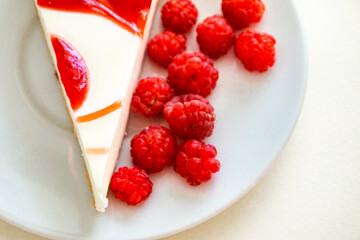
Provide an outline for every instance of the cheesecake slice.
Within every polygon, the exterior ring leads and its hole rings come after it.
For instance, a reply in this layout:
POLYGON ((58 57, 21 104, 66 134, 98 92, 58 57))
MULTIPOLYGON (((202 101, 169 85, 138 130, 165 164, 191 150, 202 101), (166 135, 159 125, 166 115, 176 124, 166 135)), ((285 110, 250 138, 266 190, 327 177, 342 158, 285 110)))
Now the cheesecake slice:
POLYGON ((115 167, 127 123, 133 89, 139 76, 144 55, 146 45, 155 11, 157 0, 35 0, 36 5, 43 29, 44 35, 59 78, 60 87, 72 122, 75 135, 79 143, 88 174, 89 181, 97 211, 104 212, 108 204, 107 194, 111 177, 115 167))

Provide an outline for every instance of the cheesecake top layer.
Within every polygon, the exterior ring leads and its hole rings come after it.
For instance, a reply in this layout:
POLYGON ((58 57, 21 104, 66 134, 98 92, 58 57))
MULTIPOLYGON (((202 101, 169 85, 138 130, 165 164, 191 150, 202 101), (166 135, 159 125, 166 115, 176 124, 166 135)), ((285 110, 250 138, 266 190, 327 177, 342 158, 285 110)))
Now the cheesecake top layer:
POLYGON ((142 37, 143 36, 147 18, 151 4, 151 0, 128 0, 124 1, 114 0, 37 0, 38 6, 52 10, 67 11, 85 13, 99 15, 107 18, 117 24, 120 25, 127 30, 132 33, 142 37))
POLYGON ((64 93, 65 99, 83 155, 89 178, 97 210, 103 213, 108 205, 107 193, 109 184, 118 156, 127 121, 133 89, 138 78, 149 32, 155 11, 157 0, 35 0, 47 44, 59 77, 61 88, 64 93))

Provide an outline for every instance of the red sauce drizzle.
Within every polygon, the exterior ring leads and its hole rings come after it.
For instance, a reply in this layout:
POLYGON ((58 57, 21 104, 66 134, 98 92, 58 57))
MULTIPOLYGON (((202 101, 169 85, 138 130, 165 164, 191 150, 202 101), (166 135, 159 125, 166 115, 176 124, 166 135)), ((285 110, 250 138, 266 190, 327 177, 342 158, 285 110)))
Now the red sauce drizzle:
POLYGON ((104 108, 86 115, 81 116, 77 117, 76 121, 79 123, 82 123, 95 120, 96 119, 100 118, 120 108, 122 105, 121 101, 119 100, 108 106, 104 108))
POLYGON ((86 148, 85 151, 87 154, 91 154, 98 155, 105 154, 109 152, 109 149, 105 148, 86 148))
POLYGON ((57 66, 60 76, 61 81, 65 89, 66 94, 70 100, 71 106, 74 111, 80 108, 85 100, 89 89, 89 76, 87 67, 82 57, 76 49, 63 39, 56 35, 52 35, 51 40, 55 53, 57 61, 57 66))
POLYGON ((139 36, 143 35, 144 30, 148 13, 151 5, 151 0, 37 0, 38 6, 54 10, 55 10, 86 13, 99 15, 105 17, 128 30, 128 31, 139 36))

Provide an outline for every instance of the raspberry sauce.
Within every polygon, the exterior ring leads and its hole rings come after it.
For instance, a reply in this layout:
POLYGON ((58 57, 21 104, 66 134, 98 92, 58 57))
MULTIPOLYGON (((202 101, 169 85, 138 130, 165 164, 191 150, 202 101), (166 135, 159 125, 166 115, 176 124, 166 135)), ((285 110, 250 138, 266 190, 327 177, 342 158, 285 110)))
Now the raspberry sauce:
POLYGON ((98 155, 105 154, 109 152, 109 149, 107 148, 86 148, 85 151, 88 154, 98 155))
POLYGON ((89 76, 87 67, 82 57, 76 49, 63 39, 56 35, 52 35, 51 40, 56 57, 57 62, 57 66, 60 76, 61 81, 65 89, 66 94, 70 101, 71 106, 74 111, 80 108, 85 100, 89 89, 89 76))
POLYGON ((108 106, 104 108, 86 115, 80 116, 76 118, 76 120, 78 123, 82 123, 95 120, 96 119, 100 118, 114 111, 115 111, 121 107, 122 107, 122 102, 119 100, 108 106))
POLYGON ((151 0, 37 0, 38 6, 49 9, 54 10, 64 11, 85 13, 98 15, 106 18, 112 21, 121 26, 130 32, 139 36, 143 35, 144 30, 148 13, 151 5, 151 0))

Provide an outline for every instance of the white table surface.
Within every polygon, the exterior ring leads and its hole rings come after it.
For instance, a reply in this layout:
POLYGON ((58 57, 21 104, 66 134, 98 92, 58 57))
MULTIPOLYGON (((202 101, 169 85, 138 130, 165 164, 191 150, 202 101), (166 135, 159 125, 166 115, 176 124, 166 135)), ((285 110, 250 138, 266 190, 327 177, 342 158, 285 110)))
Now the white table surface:
MULTIPOLYGON (((194 228, 166 239, 167 240, 194 239, 215 240, 221 239, 234 240, 242 239, 251 240, 264 239, 289 240, 305 239, 318 240, 360 240, 360 234, 360 0, 296 0, 301 12, 307 33, 309 52, 309 75, 307 91, 303 109, 296 128, 289 142, 273 166, 256 187, 230 208, 212 219, 194 228)), ((16 240, 14 239, 40 240, 44 239, 14 227, 0 220, 0 240, 16 240)))

